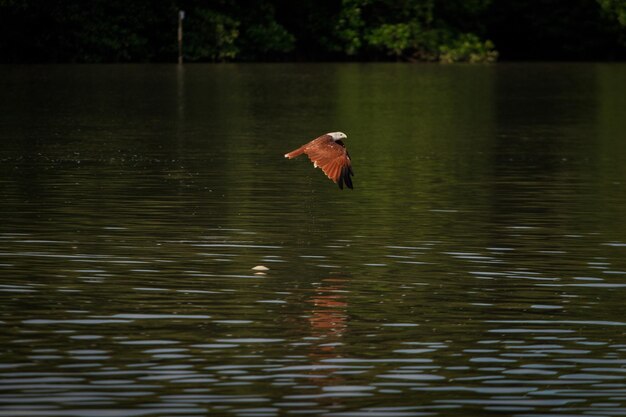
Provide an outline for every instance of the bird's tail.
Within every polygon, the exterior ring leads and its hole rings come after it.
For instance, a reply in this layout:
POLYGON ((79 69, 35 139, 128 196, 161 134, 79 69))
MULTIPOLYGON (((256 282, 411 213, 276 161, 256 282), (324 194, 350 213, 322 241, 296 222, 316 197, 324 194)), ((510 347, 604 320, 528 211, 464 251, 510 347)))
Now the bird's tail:
POLYGON ((300 155, 304 152, 304 146, 301 147, 291 152, 284 154, 285 158, 291 159, 296 157, 300 155))

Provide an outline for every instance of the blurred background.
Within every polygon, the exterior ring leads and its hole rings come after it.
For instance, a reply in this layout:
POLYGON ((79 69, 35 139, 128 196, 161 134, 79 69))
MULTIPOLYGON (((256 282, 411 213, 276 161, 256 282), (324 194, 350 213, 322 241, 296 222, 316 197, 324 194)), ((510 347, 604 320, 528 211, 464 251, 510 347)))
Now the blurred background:
POLYGON ((456 62, 490 62, 496 60, 619 60, 626 58, 626 3, 622 0, 402 0, 307 0, 295 2, 284 0, 241 1, 233 0, 131 0, 0 0, 0 63, 98 62, 174 62, 178 54, 177 31, 179 11, 184 9, 184 57, 186 61, 212 62, 231 61, 350 61, 391 60, 456 62))

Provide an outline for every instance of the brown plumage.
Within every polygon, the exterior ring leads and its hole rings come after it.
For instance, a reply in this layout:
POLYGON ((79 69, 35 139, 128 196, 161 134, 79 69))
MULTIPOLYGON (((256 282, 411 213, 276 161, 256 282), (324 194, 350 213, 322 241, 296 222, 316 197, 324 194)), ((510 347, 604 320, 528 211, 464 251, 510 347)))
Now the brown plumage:
POLYGON ((321 136, 293 151, 285 154, 286 158, 292 159, 302 154, 306 154, 313 163, 315 167, 321 168, 328 178, 337 183, 340 189, 343 189, 344 182, 348 188, 353 189, 351 177, 354 175, 352 170, 350 157, 342 140, 348 136, 341 132, 332 132, 321 136))

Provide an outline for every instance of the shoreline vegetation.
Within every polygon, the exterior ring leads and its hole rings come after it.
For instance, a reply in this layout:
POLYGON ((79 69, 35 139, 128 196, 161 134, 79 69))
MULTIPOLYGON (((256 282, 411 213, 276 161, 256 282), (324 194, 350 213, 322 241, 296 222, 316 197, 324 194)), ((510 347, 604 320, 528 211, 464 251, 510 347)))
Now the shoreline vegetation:
POLYGON ((626 0, 401 0, 304 0, 296 2, 285 0, 238 1, 234 0, 138 0, 132 1, 108 0, 0 0, 0 63, 87 63, 124 62, 175 62, 178 54, 177 30, 179 10, 185 10, 183 45, 184 62, 228 62, 391 61, 452 63, 458 62, 487 63, 504 60, 626 60, 626 0))

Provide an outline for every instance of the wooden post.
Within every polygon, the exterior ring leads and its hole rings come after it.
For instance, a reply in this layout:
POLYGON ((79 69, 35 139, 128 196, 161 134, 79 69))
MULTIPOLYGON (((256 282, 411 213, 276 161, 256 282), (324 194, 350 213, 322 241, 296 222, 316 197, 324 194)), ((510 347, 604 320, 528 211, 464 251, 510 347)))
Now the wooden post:
POLYGON ((178 63, 180 66, 183 62, 183 43, 182 45, 183 39, 183 20, 185 16, 185 12, 183 10, 179 10, 178 17, 178 63))

